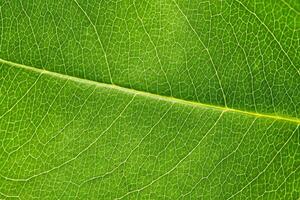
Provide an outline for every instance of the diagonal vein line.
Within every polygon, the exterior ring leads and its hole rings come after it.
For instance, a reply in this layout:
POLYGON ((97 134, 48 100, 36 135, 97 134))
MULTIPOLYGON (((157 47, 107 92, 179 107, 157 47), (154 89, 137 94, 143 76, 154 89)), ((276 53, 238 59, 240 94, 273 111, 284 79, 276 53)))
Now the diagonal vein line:
POLYGON ((12 178, 4 176, 1 174, 0 173, 0 177, 4 178, 5 180, 17 182, 26 182, 32 179, 46 174, 50 172, 58 169, 72 162, 82 155, 84 153, 88 151, 92 146, 98 142, 100 138, 110 130, 122 116, 123 114, 135 99, 136 95, 133 95, 133 96, 131 99, 125 106, 115 119, 111 122, 109 126, 98 135, 95 140, 88 145, 82 150, 73 157, 70 159, 66 161, 61 164, 54 167, 50 169, 31 176, 26 178, 12 178))
POLYGON ((204 48, 208 55, 211 63, 215 72, 215 74, 221 90, 225 107, 227 107, 226 95, 225 94, 222 83, 215 64, 213 60, 209 50, 208 48, 201 39, 198 33, 192 25, 190 21, 186 15, 176 2, 175 0, 172 0, 176 7, 179 11, 181 14, 185 19, 188 25, 193 32, 196 36, 199 41, 204 48))
MULTIPOLYGON (((67 83, 68 80, 66 80, 66 81, 57 93, 55 97, 53 99, 46 112, 43 116, 41 120, 39 122, 35 127, 35 129, 30 138, 22 144, 19 146, 14 150, 8 153, 10 155, 11 155, 18 151, 31 141, 35 136, 38 137, 37 132, 39 128, 46 118, 49 112, 56 100, 59 96, 61 93, 61 92, 67 83)), ((18 102, 22 99, 21 97, 18 102)), ((10 109, 11 110, 13 107, 10 109)), ((38 139, 40 142, 39 138, 38 139)))
POLYGON ((133 3, 137 17, 140 22, 143 29, 149 40, 155 51, 155 54, 158 60, 158 62, 160 66, 161 71, 163 72, 164 78, 165 78, 168 85, 171 96, 173 96, 172 93, 172 89, 168 78, 166 72, 163 67, 162 64, 161 59, 159 55, 158 50, 155 44, 146 28, 144 24, 143 20, 140 16, 138 12, 138 10, 136 6, 136 2, 134 0, 134 3, 133 3))
POLYGON ((248 183, 241 189, 240 190, 233 194, 228 198, 226 200, 232 199, 233 198, 240 193, 246 188, 250 185, 262 175, 269 167, 277 157, 278 155, 285 147, 289 142, 293 136, 294 136, 296 131, 298 130, 299 126, 300 125, 298 125, 287 140, 285 142, 282 146, 273 157, 264 169, 258 174, 248 183))
POLYGON ((143 137, 138 143, 130 152, 123 161, 119 163, 116 167, 109 171, 101 175, 100 175, 93 177, 90 178, 84 181, 79 185, 80 187, 88 182, 98 179, 106 177, 106 176, 111 174, 115 171, 121 167, 121 166, 126 164, 133 153, 140 147, 142 143, 152 132, 156 127, 157 125, 161 123, 161 122, 169 112, 173 106, 175 104, 172 104, 161 117, 150 129, 147 134, 146 133, 143 137))
POLYGON ((208 174, 208 175, 201 177, 201 179, 194 185, 190 191, 186 193, 181 195, 179 198, 181 198, 185 197, 194 191, 199 184, 204 180, 208 180, 208 179, 213 172, 227 159, 231 156, 237 152, 241 145, 244 140, 244 139, 248 134, 256 121, 256 119, 254 119, 245 133, 242 137, 242 138, 239 142, 237 146, 233 151, 228 154, 218 162, 217 163, 208 174))
POLYGON ((100 45, 102 51, 104 55, 106 65, 107 65, 108 72, 109 74, 110 82, 113 83, 111 72, 111 71, 108 61, 107 54, 104 48, 103 44, 101 40, 97 29, 95 24, 93 23, 91 19, 87 13, 81 6, 77 1, 78 0, 73 0, 74 2, 83 13, 85 15, 89 22, 92 26, 94 30, 97 37, 97 39, 100 45))
MULTIPOLYGON (((11 107, 0 116, 0 120, 4 117, 10 112, 14 109, 13 108, 17 106, 21 101, 21 100, 25 98, 28 93, 32 90, 39 80, 43 73, 44 72, 40 72, 39 75, 32 85, 28 88, 24 94, 17 100, 16 101, 11 107)), ((1 58, 0 61, 1 63, 1 58)))
POLYGON ((285 0, 281 0, 281 2, 283 2, 288 8, 296 13, 296 14, 300 15, 300 12, 293 7, 287 2, 285 0))
POLYGON ((115 200, 119 200, 124 198, 129 195, 138 192, 140 192, 152 185, 156 182, 160 180, 162 178, 166 176, 172 172, 176 169, 178 168, 178 166, 186 160, 199 146, 202 142, 209 134, 215 127, 218 123, 222 117, 225 111, 223 111, 219 116, 212 126, 210 128, 200 140, 191 150, 191 151, 187 153, 184 157, 177 162, 176 165, 166 172, 155 179, 153 180, 149 183, 138 189, 132 190, 123 195, 123 196, 115 198, 115 200))
POLYGON ((239 0, 235 0, 235 2, 239 3, 245 10, 254 16, 255 16, 255 17, 265 28, 273 38, 275 41, 279 46, 281 50, 284 54, 295 70, 297 71, 298 75, 300 75, 300 71, 295 65, 289 56, 286 50, 285 50, 280 42, 274 34, 270 29, 259 17, 255 12, 251 10, 244 4, 240 1, 239 0))
POLYGON ((0 58, 0 63, 9 65, 9 66, 23 69, 29 71, 54 77, 64 80, 68 80, 79 83, 87 85, 93 85, 100 88, 106 88, 116 90, 124 93, 141 96, 157 100, 173 103, 179 104, 187 106, 196 107, 204 109, 208 109, 228 112, 241 114, 258 118, 266 118, 278 121, 284 121, 296 124, 300 124, 300 119, 295 117, 278 115, 274 114, 267 114, 242 110, 215 105, 198 102, 190 101, 182 99, 156 94, 144 91, 137 90, 120 86, 113 84, 108 84, 72 76, 58 73, 25 65, 5 60, 0 58))

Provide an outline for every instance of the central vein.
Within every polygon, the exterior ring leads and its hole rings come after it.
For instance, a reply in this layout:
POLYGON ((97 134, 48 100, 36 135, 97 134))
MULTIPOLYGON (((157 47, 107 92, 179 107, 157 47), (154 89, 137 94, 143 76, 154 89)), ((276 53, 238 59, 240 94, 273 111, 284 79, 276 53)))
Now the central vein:
POLYGON ((147 92, 124 87, 113 84, 102 83, 77 77, 72 76, 46 70, 20 64, 5 60, 0 58, 0 63, 23 69, 37 73, 42 74, 48 75, 54 77, 65 80, 67 79, 72 81, 90 85, 94 85, 101 88, 108 88, 120 91, 120 92, 132 94, 142 96, 153 99, 159 100, 176 103, 189 106, 198 107, 228 112, 238 113, 242 114, 256 117, 261 118, 267 118, 275 120, 291 122, 292 123, 300 124, 300 119, 287 116, 276 115, 272 114, 266 114, 248 111, 231 108, 214 105, 191 101, 186 100, 167 96, 164 96, 147 92))

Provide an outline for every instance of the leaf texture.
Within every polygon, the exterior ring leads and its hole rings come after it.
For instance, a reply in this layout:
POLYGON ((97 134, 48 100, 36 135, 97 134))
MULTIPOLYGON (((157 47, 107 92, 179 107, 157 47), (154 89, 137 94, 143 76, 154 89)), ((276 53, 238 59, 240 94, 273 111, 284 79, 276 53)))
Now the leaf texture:
POLYGON ((49 0, 5 1, 0 2, 0 171, 0 199, 300 199, 300 157, 299 153, 300 141, 300 4, 296 1, 245 1, 239 0, 187 1, 175 0, 135 1, 131 0, 113 1, 78 0, 56 1, 49 0))

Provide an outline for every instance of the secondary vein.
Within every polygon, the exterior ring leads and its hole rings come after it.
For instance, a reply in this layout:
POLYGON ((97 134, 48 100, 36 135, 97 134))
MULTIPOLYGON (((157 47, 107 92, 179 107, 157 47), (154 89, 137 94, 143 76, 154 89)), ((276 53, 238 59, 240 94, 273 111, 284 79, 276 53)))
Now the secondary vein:
POLYGON ((95 81, 59 73, 38 68, 21 64, 6 60, 0 58, 0 63, 9 65, 10 66, 19 68, 34 72, 36 73, 48 75, 54 77, 65 80, 68 80, 84 84, 90 85, 94 85, 101 88, 107 88, 117 90, 124 93, 130 94, 137 95, 153 99, 158 100, 175 103, 189 106, 198 107, 208 109, 218 110, 223 112, 227 112, 238 113, 259 118, 267 118, 280 121, 284 121, 293 123, 300 124, 300 119, 298 118, 287 116, 260 113, 243 110, 215 105, 204 103, 186 100, 173 97, 165 96, 144 91, 136 90, 137 89, 128 88, 113 84, 103 83, 95 81))

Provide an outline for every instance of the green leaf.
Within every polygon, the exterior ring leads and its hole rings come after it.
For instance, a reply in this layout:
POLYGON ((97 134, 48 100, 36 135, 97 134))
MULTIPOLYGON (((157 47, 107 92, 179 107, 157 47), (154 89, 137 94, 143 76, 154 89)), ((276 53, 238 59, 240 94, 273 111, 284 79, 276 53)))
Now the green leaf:
POLYGON ((300 193, 300 44, 300 1, 284 0, 273 1, 215 0, 211 1, 155 0, 128 0, 108 1, 84 0, 46 1, 38 0, 16 1, 2 0, 0 6, 0 199, 300 199, 300 193))

